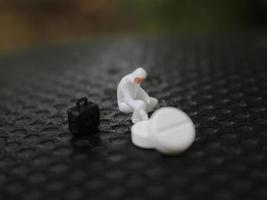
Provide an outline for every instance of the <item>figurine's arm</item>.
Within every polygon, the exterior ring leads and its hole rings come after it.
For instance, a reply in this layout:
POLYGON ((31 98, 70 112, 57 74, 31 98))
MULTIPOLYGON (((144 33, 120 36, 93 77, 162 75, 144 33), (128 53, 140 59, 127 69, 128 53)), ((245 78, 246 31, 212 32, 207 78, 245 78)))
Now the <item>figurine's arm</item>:
POLYGON ((141 98, 145 100, 147 102, 149 102, 150 97, 143 88, 140 87, 139 92, 138 90, 138 94, 139 98, 141 98))

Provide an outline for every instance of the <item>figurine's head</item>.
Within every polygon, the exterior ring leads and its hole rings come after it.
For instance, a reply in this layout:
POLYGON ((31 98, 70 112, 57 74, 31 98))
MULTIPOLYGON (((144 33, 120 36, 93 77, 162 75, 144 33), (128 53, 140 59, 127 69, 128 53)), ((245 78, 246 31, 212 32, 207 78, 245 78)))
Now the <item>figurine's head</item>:
POLYGON ((142 68, 138 68, 132 73, 133 77, 133 82, 137 84, 140 84, 146 79, 147 75, 146 71, 142 68))

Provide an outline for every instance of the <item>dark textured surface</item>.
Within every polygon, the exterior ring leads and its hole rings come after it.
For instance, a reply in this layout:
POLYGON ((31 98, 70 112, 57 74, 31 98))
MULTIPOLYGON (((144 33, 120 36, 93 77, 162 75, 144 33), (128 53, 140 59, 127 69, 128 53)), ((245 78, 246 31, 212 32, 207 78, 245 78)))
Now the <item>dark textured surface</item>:
POLYGON ((267 113, 266 109, 267 99, 267 38, 259 37, 245 37, 233 36, 229 37, 182 39, 140 39, 100 40, 95 42, 62 47, 40 49, 0 58, 0 199, 102 199, 253 199, 267 199, 267 144, 267 113), (134 147, 130 141, 130 116, 119 113, 116 103, 116 86, 122 76, 137 66, 147 66, 149 77, 144 86, 151 95, 158 98, 161 106, 171 105, 180 108, 191 116, 197 128, 197 138, 192 147, 186 152, 178 156, 170 157, 164 156, 153 150, 144 150, 134 147), (97 139, 89 138, 73 138, 67 127, 66 109, 73 105, 78 98, 87 95, 89 100, 99 103, 101 110, 100 132, 97 139))

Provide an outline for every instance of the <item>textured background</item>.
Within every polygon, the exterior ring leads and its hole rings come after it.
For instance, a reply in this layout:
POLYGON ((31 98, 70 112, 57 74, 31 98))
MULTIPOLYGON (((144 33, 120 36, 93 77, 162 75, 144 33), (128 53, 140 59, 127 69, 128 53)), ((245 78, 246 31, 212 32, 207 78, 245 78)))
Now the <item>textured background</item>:
POLYGON ((267 158, 267 113, 266 109, 267 99, 267 55, 267 37, 247 36, 232 36, 201 38, 176 38, 99 40, 94 42, 58 47, 48 47, 1 57, 0 64, 0 199, 50 199, 168 199, 267 199, 267 158), (130 117, 119 112, 116 103, 116 86, 122 76, 131 71, 138 66, 145 66, 149 73, 149 77, 143 87, 153 96, 158 98, 161 106, 174 106, 180 108, 190 115, 197 127, 197 139, 189 150, 179 156, 167 157, 153 150, 144 150, 134 147, 130 141, 130 117), (75 138, 68 130, 66 119, 66 109, 74 105, 75 101, 85 95, 92 101, 99 103, 101 110, 101 118, 100 131, 95 138, 75 138))

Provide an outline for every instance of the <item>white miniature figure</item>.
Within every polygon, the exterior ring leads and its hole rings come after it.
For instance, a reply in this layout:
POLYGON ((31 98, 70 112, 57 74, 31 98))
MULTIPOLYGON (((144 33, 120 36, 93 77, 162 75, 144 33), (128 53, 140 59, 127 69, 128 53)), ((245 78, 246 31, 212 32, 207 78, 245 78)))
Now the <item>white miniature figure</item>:
POLYGON ((150 119, 146 121, 142 121, 133 125, 131 129, 131 138, 133 143, 137 146, 143 148, 153 148, 157 150, 162 153, 171 155, 178 154, 184 151, 189 148, 195 139, 195 127, 192 121, 189 116, 182 111, 176 108, 172 107, 165 107, 161 108, 154 112, 150 119))
POLYGON ((158 103, 157 99, 149 96, 140 85, 145 79, 146 79, 147 75, 146 71, 142 68, 137 68, 135 71, 123 77, 120 82, 117 88, 117 99, 119 110, 124 113, 132 113, 133 111, 132 122, 135 123, 144 120, 148 120, 148 116, 147 113, 153 111, 153 110, 158 103))

